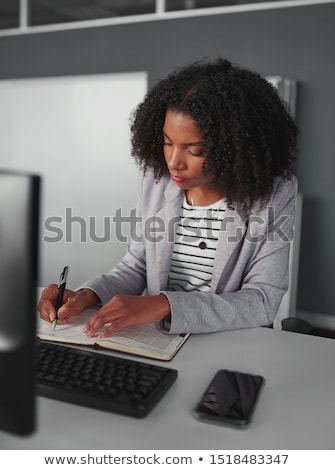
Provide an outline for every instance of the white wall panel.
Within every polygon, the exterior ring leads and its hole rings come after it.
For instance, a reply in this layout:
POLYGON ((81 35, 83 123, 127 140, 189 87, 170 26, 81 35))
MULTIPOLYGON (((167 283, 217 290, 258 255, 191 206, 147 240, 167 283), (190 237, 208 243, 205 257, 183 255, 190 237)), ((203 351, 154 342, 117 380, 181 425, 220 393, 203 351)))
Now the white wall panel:
MULTIPOLYGON (((143 72, 122 74, 106 74, 49 78, 0 80, 0 166, 39 173, 43 179, 41 214, 41 231, 40 282, 42 286, 56 281, 64 264, 70 265, 69 286, 74 288, 82 281, 94 275, 109 269, 121 258, 126 249, 126 242, 117 240, 113 220, 117 210, 121 208, 121 215, 128 216, 136 201, 136 185, 138 170, 130 154, 130 136, 129 119, 132 111, 143 98, 147 90, 147 75, 143 72), (110 231, 104 228, 107 221, 110 231)), ((126 235, 130 224, 124 223, 121 232, 126 235)))

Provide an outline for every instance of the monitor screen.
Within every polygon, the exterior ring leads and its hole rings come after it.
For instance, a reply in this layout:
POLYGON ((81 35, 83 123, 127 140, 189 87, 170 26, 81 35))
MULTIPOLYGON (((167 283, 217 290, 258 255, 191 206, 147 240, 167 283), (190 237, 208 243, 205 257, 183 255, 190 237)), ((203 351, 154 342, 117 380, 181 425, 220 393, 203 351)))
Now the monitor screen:
POLYGON ((25 435, 34 431, 35 425, 35 352, 38 257, 39 195, 40 176, 5 170, 0 170, 0 377, 0 429, 20 435, 25 435))

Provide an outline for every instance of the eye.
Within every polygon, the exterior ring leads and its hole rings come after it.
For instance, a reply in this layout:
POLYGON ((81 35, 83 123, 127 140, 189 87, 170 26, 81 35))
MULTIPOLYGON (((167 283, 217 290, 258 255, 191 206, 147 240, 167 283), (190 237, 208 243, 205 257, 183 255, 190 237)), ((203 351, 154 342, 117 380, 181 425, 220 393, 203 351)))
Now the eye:
POLYGON ((204 149, 202 147, 196 148, 197 147, 192 147, 192 151, 191 148, 186 149, 191 156, 199 157, 203 157, 204 155, 204 149))
POLYGON ((163 146, 171 146, 172 144, 171 140, 167 135, 166 136, 164 132, 163 134, 163 146))

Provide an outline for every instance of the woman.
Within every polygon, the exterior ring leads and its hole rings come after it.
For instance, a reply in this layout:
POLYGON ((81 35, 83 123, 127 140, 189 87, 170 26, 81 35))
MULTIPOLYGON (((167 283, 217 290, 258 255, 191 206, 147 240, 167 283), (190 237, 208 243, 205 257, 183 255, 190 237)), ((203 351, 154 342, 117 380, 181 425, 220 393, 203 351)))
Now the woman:
MULTIPOLYGON (((58 311, 58 323, 66 323, 71 316, 80 314, 85 308, 97 305, 102 306, 91 318, 84 330, 87 335, 105 337, 130 324, 157 322, 166 331, 172 333, 199 333, 267 325, 271 324, 288 285, 289 244, 293 234, 294 211, 297 183, 292 171, 296 153, 296 126, 274 88, 258 74, 220 59, 212 62, 195 63, 173 73, 154 87, 135 111, 132 126, 132 153, 141 168, 136 216, 136 232, 122 261, 109 272, 86 282, 78 291, 66 290, 63 305, 58 311)), ((55 318, 56 285, 50 285, 42 294, 39 307, 41 317, 49 322, 55 318)))

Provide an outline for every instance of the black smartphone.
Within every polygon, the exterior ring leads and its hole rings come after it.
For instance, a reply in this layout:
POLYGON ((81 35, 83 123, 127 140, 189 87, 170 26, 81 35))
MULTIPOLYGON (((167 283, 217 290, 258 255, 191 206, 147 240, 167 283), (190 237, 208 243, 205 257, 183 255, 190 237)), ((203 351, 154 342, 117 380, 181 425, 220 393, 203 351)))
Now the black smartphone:
POLYGON ((222 369, 215 374, 215 375, 195 409, 195 413, 196 417, 204 421, 241 427, 245 427, 249 424, 256 404, 261 390, 265 382, 264 377, 257 375, 222 369))

